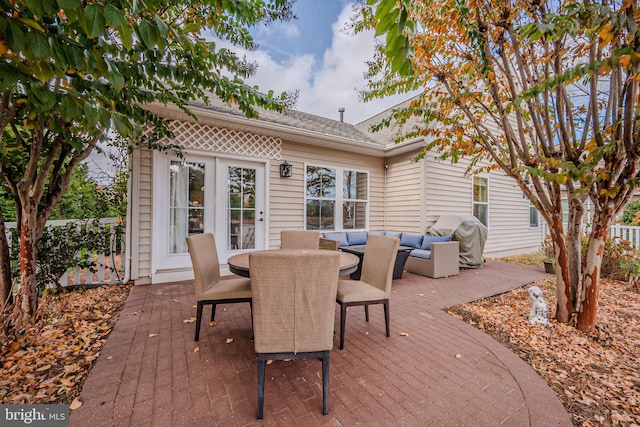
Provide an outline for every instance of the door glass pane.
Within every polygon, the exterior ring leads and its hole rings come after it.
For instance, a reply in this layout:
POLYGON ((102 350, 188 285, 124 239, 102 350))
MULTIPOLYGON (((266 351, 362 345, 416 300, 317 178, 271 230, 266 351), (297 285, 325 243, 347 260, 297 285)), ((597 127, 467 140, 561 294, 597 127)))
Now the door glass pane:
POLYGON ((228 235, 227 246, 227 250, 255 249, 255 222, 256 214, 255 209, 256 187, 256 169, 236 167, 228 167, 227 180, 228 193, 227 208, 228 227, 227 234, 228 235))
POLYGON ((169 199, 170 219, 169 254, 187 253, 186 238, 188 234, 202 233, 204 229, 204 164, 172 161, 170 165, 170 192, 169 199))

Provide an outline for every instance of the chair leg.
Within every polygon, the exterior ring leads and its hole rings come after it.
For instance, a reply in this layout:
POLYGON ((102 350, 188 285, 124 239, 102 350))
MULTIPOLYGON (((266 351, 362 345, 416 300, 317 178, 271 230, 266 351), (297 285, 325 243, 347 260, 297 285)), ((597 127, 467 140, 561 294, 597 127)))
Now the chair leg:
POLYGON ((250 307, 250 311, 252 327, 252 342, 254 338, 254 325, 253 312, 252 301, 249 301, 250 307))
POLYGON ((216 305, 215 303, 214 303, 212 304, 211 315, 211 321, 212 323, 215 319, 216 305))
POLYGON ((199 341, 200 326, 201 324, 202 314, 204 303, 199 301, 197 304, 197 314, 196 321, 195 338, 195 342, 199 341))
POLYGON ((365 318, 366 322, 369 322, 369 309, 368 311, 369 306, 368 305, 364 305, 365 314, 365 318))
POLYGON ((260 354, 258 356, 258 410, 257 419, 262 421, 263 417, 264 390, 265 367, 266 363, 266 359, 262 359, 260 354))
POLYGON ((340 304, 341 309, 340 328, 340 342, 339 349, 343 351, 344 345, 345 326, 346 320, 346 305, 344 304, 340 304))
POLYGON ((329 399, 329 378, 330 352, 328 351, 323 352, 322 361, 323 388, 323 415, 328 415, 329 399))
POLYGON ((390 337, 390 333, 389 316, 389 300, 385 300, 384 305, 384 311, 386 330, 386 336, 389 337, 390 337))

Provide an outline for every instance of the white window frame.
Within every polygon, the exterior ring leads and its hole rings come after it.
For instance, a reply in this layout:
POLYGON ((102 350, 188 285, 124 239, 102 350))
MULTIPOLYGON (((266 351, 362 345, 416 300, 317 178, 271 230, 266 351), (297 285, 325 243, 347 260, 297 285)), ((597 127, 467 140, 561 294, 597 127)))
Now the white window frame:
POLYGON ((532 229, 536 229, 540 227, 540 216, 539 212, 536 207, 535 207, 531 201, 529 201, 529 228, 532 229), (535 215, 535 223, 534 225, 532 220, 535 215))
POLYGON ((490 221, 490 182, 489 177, 481 175, 476 175, 472 177, 472 192, 471 190, 472 207, 471 212, 475 217, 475 206, 478 205, 478 206, 482 205, 486 206, 486 223, 476 216, 488 229, 490 221), (475 201, 475 193, 476 179, 481 179, 485 180, 486 184, 487 202, 475 201))
POLYGON ((307 202, 310 200, 330 200, 334 202, 334 211, 333 215, 334 224, 334 228, 330 230, 326 229, 319 231, 346 231, 343 227, 343 211, 342 207, 345 202, 361 202, 366 204, 365 211, 365 227, 356 229, 347 229, 347 231, 368 230, 370 219, 370 189, 371 171, 354 168, 314 163, 305 163, 303 175, 304 195, 304 228, 307 229, 307 202), (308 197, 307 192, 307 167, 327 168, 335 171, 336 175, 335 190, 335 197, 329 198, 308 197), (343 192, 344 184, 344 171, 349 171, 366 174, 367 178, 366 189, 367 199, 345 199, 343 192))

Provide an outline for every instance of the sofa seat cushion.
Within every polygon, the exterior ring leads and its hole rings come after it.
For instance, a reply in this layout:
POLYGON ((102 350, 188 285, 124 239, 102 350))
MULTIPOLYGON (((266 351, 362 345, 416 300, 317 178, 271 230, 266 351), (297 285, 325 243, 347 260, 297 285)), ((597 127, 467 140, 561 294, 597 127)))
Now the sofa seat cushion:
POLYGON ((330 232, 328 233, 323 233, 323 237, 329 239, 338 240, 339 244, 340 247, 345 246, 349 246, 349 244, 347 238, 347 233, 345 232, 330 232))
POLYGON ((402 232, 395 232, 385 231, 385 235, 388 236, 395 237, 401 240, 402 232))
POLYGON ((452 236, 435 236, 427 234, 428 235, 425 235, 422 241, 421 249, 426 250, 430 250, 431 248, 431 243, 438 242, 448 242, 452 240, 452 236))
POLYGON ((410 252, 410 256, 426 259, 431 259, 431 250, 419 249, 415 249, 410 252))
POLYGON ((401 246, 414 247, 412 248, 420 249, 423 241, 423 235, 417 235, 403 232, 401 236, 400 243, 401 246))
POLYGON ((366 244, 368 236, 368 233, 365 231, 361 231, 357 232, 352 231, 352 232, 346 232, 348 244, 349 246, 364 245, 366 244))

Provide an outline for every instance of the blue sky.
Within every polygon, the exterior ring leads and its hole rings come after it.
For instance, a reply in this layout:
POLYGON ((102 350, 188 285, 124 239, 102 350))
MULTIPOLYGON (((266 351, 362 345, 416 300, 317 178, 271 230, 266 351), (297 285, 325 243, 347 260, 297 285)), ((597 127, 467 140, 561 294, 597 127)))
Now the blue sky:
POLYGON ((298 0, 294 5, 294 12, 299 18, 288 22, 278 22, 265 26, 260 26, 253 29, 254 40, 259 46, 256 52, 242 52, 258 64, 257 74, 247 82, 258 85, 263 92, 273 88, 276 92, 299 90, 299 98, 295 109, 333 119, 339 119, 338 108, 345 107, 344 121, 356 124, 408 98, 407 94, 364 103, 359 99, 359 91, 365 89, 364 74, 366 70, 366 61, 373 57, 374 33, 362 33, 355 36, 346 26, 354 13, 353 6, 356 2, 345 0, 298 0))

